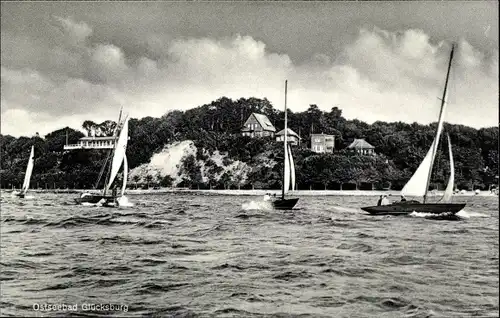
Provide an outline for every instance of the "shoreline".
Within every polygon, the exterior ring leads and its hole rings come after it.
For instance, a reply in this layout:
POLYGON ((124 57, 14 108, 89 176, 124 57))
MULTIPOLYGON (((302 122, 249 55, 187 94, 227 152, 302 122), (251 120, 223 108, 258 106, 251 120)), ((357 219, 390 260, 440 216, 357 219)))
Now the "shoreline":
MULTIPOLYGON (((275 194, 281 196, 281 190, 239 190, 235 189, 229 190, 208 190, 186 189, 173 189, 163 188, 154 190, 139 189, 127 190, 125 194, 134 195, 151 195, 174 194, 191 194, 213 196, 223 195, 234 196, 263 196, 267 193, 275 194)), ((400 197, 400 191, 390 190, 297 190, 290 193, 290 195, 297 196, 373 196, 388 195, 394 197, 400 197)), ((37 193, 55 193, 76 194, 85 192, 90 190, 78 189, 35 189, 28 192, 37 193)), ((454 196, 463 196, 467 197, 472 196, 499 197, 487 191, 483 191, 477 194, 473 191, 467 191, 464 193, 455 193, 454 196)), ((444 191, 429 192, 429 197, 442 196, 444 191)), ((20 190, 16 189, 0 189, 0 193, 9 193, 20 190)))

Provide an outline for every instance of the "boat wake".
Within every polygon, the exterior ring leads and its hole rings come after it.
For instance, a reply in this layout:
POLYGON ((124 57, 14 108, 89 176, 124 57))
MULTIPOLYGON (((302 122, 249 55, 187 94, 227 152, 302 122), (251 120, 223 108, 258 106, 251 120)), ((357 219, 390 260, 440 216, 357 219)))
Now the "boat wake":
POLYGON ((418 212, 413 212, 408 215, 412 217, 431 219, 438 220, 461 220, 463 219, 460 215, 448 212, 439 213, 439 214, 434 213, 418 212))
POLYGON ((484 218, 489 217, 489 215, 480 213, 478 212, 469 211, 466 209, 464 209, 460 211, 455 215, 462 217, 463 218, 480 217, 484 218))
POLYGON ((339 206, 334 206, 330 208, 335 212, 346 213, 359 213, 359 209, 358 208, 354 208, 339 206))
POLYGON ((242 204, 242 209, 245 210, 260 210, 269 211, 273 210, 273 207, 270 201, 249 201, 251 202, 246 202, 242 204))
POLYGON ((132 207, 135 205, 131 202, 130 202, 126 196, 120 196, 122 197, 118 198, 118 203, 119 207, 132 207))
POLYGON ((413 212, 409 215, 413 217, 427 218, 434 219, 450 219, 455 220, 468 219, 472 217, 480 217, 484 218, 489 217, 488 215, 476 212, 470 211, 468 211, 464 209, 455 214, 447 212, 442 213, 438 214, 429 213, 421 212, 413 212))
MULTIPOLYGON (((19 191, 15 191, 11 192, 11 197, 13 198, 17 198, 18 196, 21 192, 19 191)), ((30 195, 24 195, 26 196, 22 199, 29 200, 31 200, 35 198, 34 196, 30 195)))
POLYGON ((98 203, 96 204, 87 202, 83 202, 81 203, 80 204, 80 205, 85 206, 100 206, 102 205, 98 203))

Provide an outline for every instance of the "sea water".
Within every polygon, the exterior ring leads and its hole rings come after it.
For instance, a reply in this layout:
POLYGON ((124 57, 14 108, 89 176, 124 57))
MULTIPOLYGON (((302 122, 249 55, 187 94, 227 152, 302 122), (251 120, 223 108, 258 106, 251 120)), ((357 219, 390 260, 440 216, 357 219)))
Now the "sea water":
POLYGON ((457 220, 433 220, 421 214, 406 216, 369 216, 359 207, 375 204, 378 197, 333 196, 301 197, 294 211, 274 211, 258 196, 151 195, 128 195, 129 207, 111 208, 73 205, 73 194, 36 194, 30 201, 3 195, 1 206, 1 315, 54 316, 93 314, 134 317, 144 316, 237 317, 287 316, 314 317, 443 317, 498 316, 498 306, 498 197, 456 198, 469 201, 457 220))

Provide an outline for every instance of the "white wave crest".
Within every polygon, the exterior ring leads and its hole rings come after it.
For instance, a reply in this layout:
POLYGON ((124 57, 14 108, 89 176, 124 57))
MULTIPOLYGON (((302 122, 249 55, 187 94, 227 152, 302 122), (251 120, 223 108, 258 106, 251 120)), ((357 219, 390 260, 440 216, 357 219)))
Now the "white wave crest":
POLYGON ((260 210, 269 211, 273 209, 272 203, 269 201, 249 201, 251 202, 246 202, 242 204, 242 209, 245 210, 260 210))
POLYGON ((485 218, 490 216, 486 214, 484 214, 477 212, 470 211, 466 209, 464 209, 460 211, 455 215, 465 218, 477 217, 481 217, 485 218))
POLYGON ((81 205, 84 206, 97 206, 97 204, 95 204, 88 202, 82 202, 81 205))
POLYGON ((129 199, 125 196, 121 196, 121 197, 117 199, 119 208, 120 207, 130 207, 134 206, 134 204, 128 200, 129 199))
POLYGON ((423 212, 415 212, 415 211, 409 214, 409 215, 413 217, 419 217, 423 218, 430 217, 438 215, 438 214, 429 213, 423 212))

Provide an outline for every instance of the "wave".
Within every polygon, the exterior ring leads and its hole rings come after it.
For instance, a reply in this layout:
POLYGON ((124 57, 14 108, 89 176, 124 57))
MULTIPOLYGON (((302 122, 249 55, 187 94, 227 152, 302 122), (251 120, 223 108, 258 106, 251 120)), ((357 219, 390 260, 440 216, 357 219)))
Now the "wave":
POLYGON ((445 212, 437 214, 436 213, 418 212, 413 212, 409 214, 409 216, 414 217, 420 218, 424 218, 438 220, 456 220, 458 221, 463 219, 462 217, 456 214, 445 212))
POLYGON ((135 205, 131 202, 130 202, 126 196, 121 196, 118 200, 119 207, 132 207, 135 205))
POLYGON ((251 202, 246 202, 241 205, 242 209, 247 211, 250 210, 258 210, 269 211, 273 210, 273 207, 270 201, 249 201, 251 202))
POLYGON ((330 208, 335 212, 352 213, 359 213, 359 210, 361 209, 356 208, 352 208, 340 206, 334 206, 330 208))
POLYGON ((137 293, 142 294, 147 294, 162 293, 174 290, 182 289, 183 287, 191 285, 188 283, 181 283, 161 284, 150 282, 148 282, 137 288, 137 293))
POLYGON ((455 215, 465 218, 477 217, 486 218, 490 216, 488 215, 477 212, 470 211, 466 209, 464 209, 460 211, 455 215))

